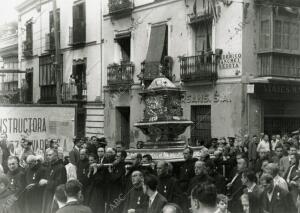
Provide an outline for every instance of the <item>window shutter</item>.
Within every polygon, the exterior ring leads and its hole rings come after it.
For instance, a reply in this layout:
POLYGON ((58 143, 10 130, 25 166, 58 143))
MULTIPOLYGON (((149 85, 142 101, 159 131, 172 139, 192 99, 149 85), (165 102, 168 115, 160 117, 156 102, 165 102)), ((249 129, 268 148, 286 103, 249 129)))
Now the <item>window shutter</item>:
POLYGON ((86 38, 86 17, 85 6, 85 2, 79 4, 77 4, 73 6, 73 42, 76 43, 85 42, 86 38))
POLYGON ((85 7, 85 3, 81 3, 79 6, 79 16, 80 32, 79 30, 80 34, 80 40, 81 42, 85 42, 86 38, 86 18, 85 7))

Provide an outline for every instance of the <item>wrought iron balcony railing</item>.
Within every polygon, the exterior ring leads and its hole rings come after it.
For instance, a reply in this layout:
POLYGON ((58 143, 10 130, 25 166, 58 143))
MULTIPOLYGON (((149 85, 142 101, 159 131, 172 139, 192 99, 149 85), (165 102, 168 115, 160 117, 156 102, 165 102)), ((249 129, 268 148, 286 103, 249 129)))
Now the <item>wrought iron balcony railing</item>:
POLYGON ((259 68, 259 74, 257 74, 261 77, 285 77, 296 78, 300 78, 300 55, 294 55, 275 53, 266 53, 262 54, 258 54, 259 68))
POLYGON ((86 84, 82 84, 78 85, 74 83, 63 83, 62 88, 62 100, 65 102, 83 102, 87 101, 87 89, 86 84))
POLYGON ((216 56, 215 54, 211 54, 207 55, 206 54, 202 54, 202 55, 183 57, 180 58, 180 72, 181 80, 184 81, 215 81, 217 78, 217 69, 216 56))
POLYGON ((133 9, 133 2, 130 0, 109 0, 109 14, 112 16, 125 15, 130 15, 133 9))
POLYGON ((108 85, 130 84, 133 82, 133 76, 135 68, 134 64, 130 62, 124 62, 126 63, 116 64, 112 64, 107 67, 108 77, 108 85))

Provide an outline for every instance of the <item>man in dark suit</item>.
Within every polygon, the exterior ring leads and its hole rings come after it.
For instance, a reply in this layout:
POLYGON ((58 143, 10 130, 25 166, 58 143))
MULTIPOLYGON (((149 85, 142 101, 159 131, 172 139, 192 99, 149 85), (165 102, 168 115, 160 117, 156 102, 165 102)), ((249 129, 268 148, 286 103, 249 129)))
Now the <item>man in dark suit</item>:
POLYGON ((235 175, 230 182, 230 183, 227 184, 227 187, 229 198, 228 208, 231 213, 239 213, 243 211, 243 208, 241 203, 240 198, 243 193, 243 189, 245 188, 243 185, 241 180, 242 176, 242 172, 246 170, 247 168, 247 163, 245 159, 244 158, 241 158, 237 159, 237 171, 235 175))
POLYGON ((161 194, 169 201, 167 202, 175 203, 179 205, 181 205, 182 200, 181 198, 182 194, 180 188, 178 187, 178 183, 177 179, 170 174, 169 175, 168 169, 169 167, 167 162, 165 161, 159 161, 157 164, 158 184, 157 191, 161 194))
POLYGON ((163 208, 167 203, 167 202, 166 198, 157 191, 158 181, 158 179, 153 175, 149 175, 144 178, 143 189, 144 193, 149 196, 149 203, 147 211, 147 213, 157 213, 161 212, 163 208))
POLYGON ((80 151, 79 153, 80 145, 80 140, 79 138, 75 138, 73 139, 74 145, 73 149, 69 152, 70 162, 71 163, 75 166, 77 167, 78 165, 78 163, 80 159, 80 151))
POLYGON ((65 185, 65 191, 67 198, 66 205, 58 210, 57 213, 92 213, 91 209, 88 207, 81 204, 80 200, 81 192, 81 188, 82 186, 80 182, 76 180, 69 180, 65 185))
POLYGON ((296 213, 297 209, 293 201, 290 193, 284 190, 279 187, 274 185, 273 178, 272 176, 268 174, 264 174, 261 178, 261 185, 263 186, 264 190, 262 197, 263 207, 263 211, 266 213, 281 213, 285 212, 292 213, 296 213))
POLYGON ((249 200, 249 212, 252 213, 261 213, 262 211, 262 205, 261 198, 263 191, 256 183, 256 176, 254 172, 250 170, 249 170, 242 172, 242 176, 241 180, 243 185, 246 186, 246 187, 244 191, 248 194, 249 200))

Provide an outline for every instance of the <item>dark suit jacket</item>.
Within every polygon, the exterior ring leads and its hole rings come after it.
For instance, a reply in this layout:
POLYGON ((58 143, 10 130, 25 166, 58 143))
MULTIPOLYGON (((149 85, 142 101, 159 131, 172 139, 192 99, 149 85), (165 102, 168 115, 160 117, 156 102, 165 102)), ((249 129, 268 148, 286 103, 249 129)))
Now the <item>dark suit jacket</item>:
POLYGON ((65 206, 58 210, 57 213, 92 213, 91 209, 89 207, 82 205, 78 202, 71 202, 69 203, 65 206))
POLYGON ((231 187, 228 189, 229 199, 230 197, 228 204, 228 210, 232 213, 239 213, 243 211, 243 209, 240 198, 243 193, 243 189, 245 188, 242 184, 241 178, 242 176, 241 172, 233 182, 231 187))
POLYGON ((249 213, 262 213, 263 211, 263 205, 262 201, 263 189, 256 185, 252 191, 253 192, 249 192, 249 213))
POLYGON ((71 163, 76 166, 78 166, 78 163, 80 159, 80 154, 79 149, 78 151, 75 147, 69 152, 70 162, 71 163))
POLYGON ((165 205, 167 204, 167 202, 166 198, 159 193, 158 192, 155 198, 150 207, 150 208, 147 209, 147 213, 160 213, 165 205))
POLYGON ((290 193, 282 189, 277 186, 275 186, 271 200, 271 202, 268 200, 267 191, 265 191, 264 190, 262 199, 263 205, 263 210, 270 213, 296 213, 297 211, 297 209, 293 201, 290 193))

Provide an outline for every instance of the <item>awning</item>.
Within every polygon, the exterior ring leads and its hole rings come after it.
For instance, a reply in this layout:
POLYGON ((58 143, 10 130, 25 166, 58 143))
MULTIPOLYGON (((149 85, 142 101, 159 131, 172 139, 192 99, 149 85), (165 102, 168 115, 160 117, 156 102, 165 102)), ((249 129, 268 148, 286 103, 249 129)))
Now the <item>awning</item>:
POLYGON ((27 71, 24 71, 16 69, 0 69, 0 73, 27 73, 27 71))
POLYGON ((148 50, 145 62, 160 62, 161 60, 162 55, 164 46, 166 30, 167 29, 167 25, 165 24, 162 25, 152 26, 151 31, 149 43, 148 50))

